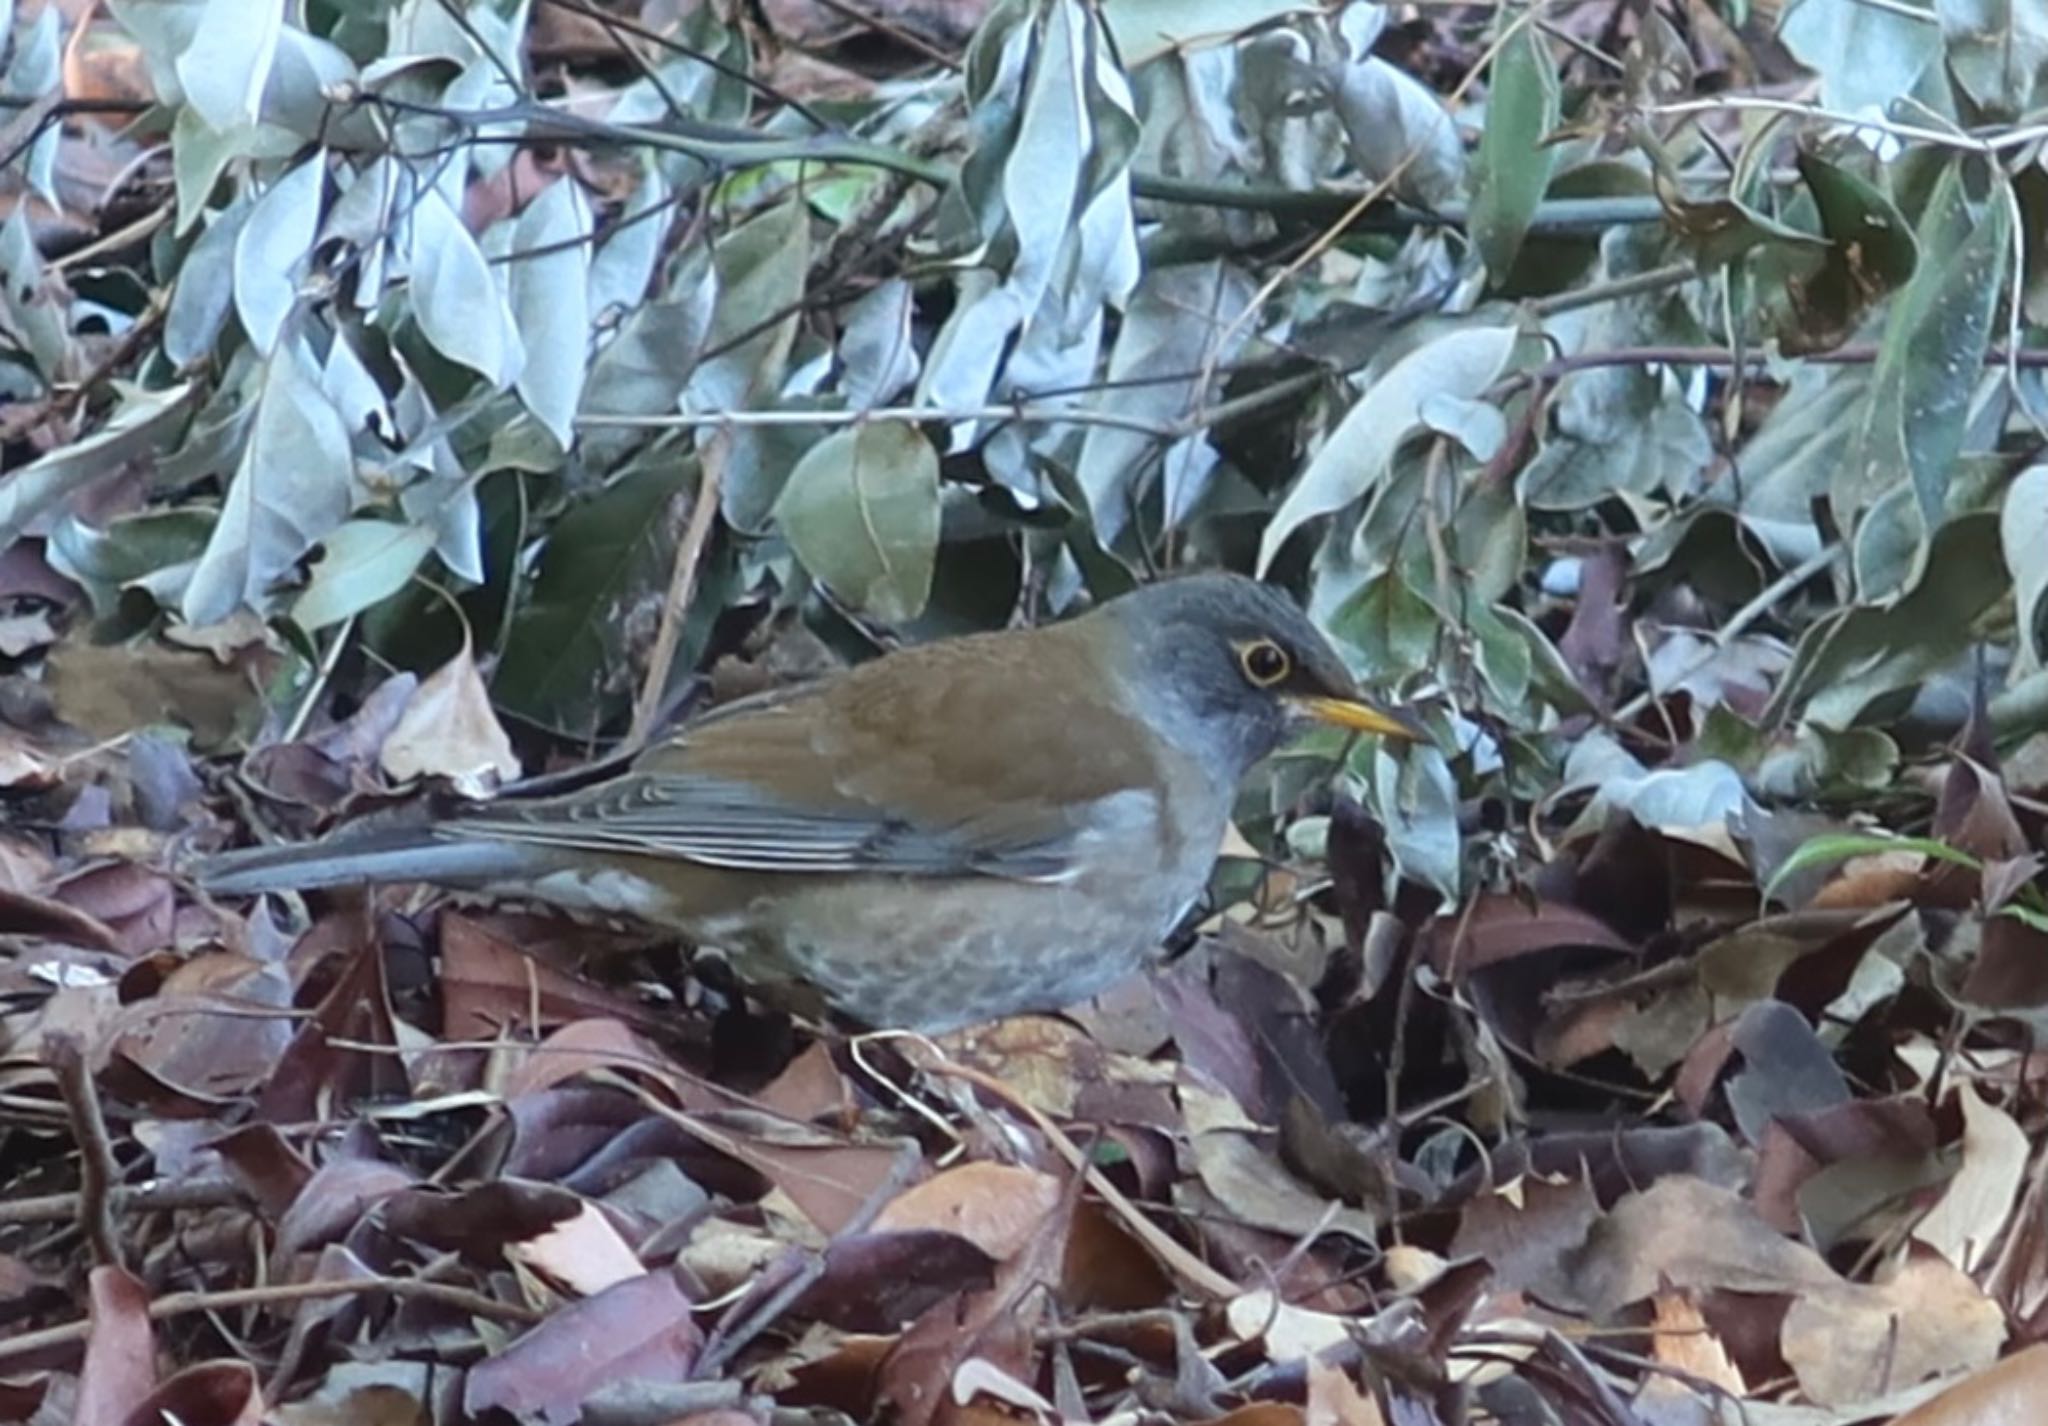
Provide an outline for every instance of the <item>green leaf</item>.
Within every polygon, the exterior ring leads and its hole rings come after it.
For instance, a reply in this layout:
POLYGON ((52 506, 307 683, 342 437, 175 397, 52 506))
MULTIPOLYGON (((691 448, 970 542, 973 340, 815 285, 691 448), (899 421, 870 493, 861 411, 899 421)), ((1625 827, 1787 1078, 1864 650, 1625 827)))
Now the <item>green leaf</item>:
POLYGON ((509 384, 523 365, 524 353, 504 297, 478 243, 437 188, 423 188, 412 210, 413 235, 410 286, 414 313, 421 333, 443 356, 475 372, 494 388, 509 384))
POLYGON ((370 608, 404 587, 436 542, 434 527, 358 518, 343 523, 321 541, 323 552, 313 565, 307 586, 292 606, 292 618, 304 631, 313 632, 370 608))
MULTIPOLYGON (((1552 59, 1536 25, 1523 24, 1496 55, 1491 68, 1485 126, 1478 148, 1475 185, 1470 208, 1470 231, 1496 284, 1511 270, 1529 225, 1549 185, 1558 152, 1543 142, 1560 120, 1560 88, 1552 59)), ((1498 12, 1502 22, 1509 22, 1518 12, 1505 9, 1498 12)))
POLYGON ((1491 386, 1507 365, 1519 334, 1511 325, 1455 330, 1407 354, 1378 377, 1351 408, 1309 464, 1262 535, 1258 565, 1262 573, 1268 569, 1291 533, 1310 519, 1338 510, 1371 490, 1383 476, 1401 442, 1420 424, 1423 401, 1438 393, 1474 399, 1491 386))
POLYGON ((185 616, 194 625, 216 623, 244 606, 264 612, 271 587, 317 541, 332 531, 348 514, 354 468, 349 438, 340 416, 324 391, 302 341, 282 342, 268 360, 251 433, 222 505, 220 517, 182 598, 185 616))
MULTIPOLYGON (((810 220, 807 206, 794 199, 780 203, 726 236, 714 249, 715 299, 705 346, 717 354, 703 361, 691 376, 686 395, 693 408, 711 412, 746 409, 768 402, 781 388, 791 347, 797 332, 810 252, 810 220)), ((721 489, 721 510, 729 526, 751 532, 764 522, 778 494, 773 482, 753 475, 773 468, 771 463, 740 458, 730 462, 721 489)), ((745 428, 735 433, 736 457, 745 455, 736 448, 757 443, 757 433, 745 428)))
MULTIPOLYGON (((2009 208, 2002 190, 1974 202, 1965 189, 1966 161, 1956 160, 1945 166, 1918 229, 1919 248, 1942 258, 1924 264, 1894 300, 1872 375, 1869 399, 1859 428, 1852 433, 1828 491, 1837 523, 1848 530, 1904 476, 1910 479, 1925 531, 1937 528, 1945 516, 1951 468, 1961 448, 1971 395, 1984 375, 1982 365, 2009 255, 2009 208)), ((1866 598, 1895 594, 1897 588, 1863 590, 1866 598)))
POLYGON ((1781 13, 1780 37, 1800 62, 1820 75, 1822 104, 1847 113, 1868 109, 1880 113, 1913 88, 1925 68, 1942 51, 1932 13, 1924 19, 1856 0, 1799 0, 1781 13))
POLYGON ((125 516, 99 529, 67 514, 52 527, 45 555, 51 566, 86 589, 96 614, 104 617, 115 609, 121 590, 169 570, 195 562, 203 550, 217 517, 215 510, 183 508, 125 516))
POLYGON ((1299 0, 1101 0, 1100 13, 1114 35, 1124 64, 1133 70, 1157 56, 1227 43, 1236 35, 1301 9, 1299 0))
POLYGON ((2048 628, 2043 627, 2044 607, 2048 607, 2048 465, 2035 465, 2012 480, 2001 515, 2000 532, 2004 555, 2014 581, 2020 672, 2032 671, 2048 663, 2048 628))
POLYGON ((61 446, 11 473, 0 484, 0 551, 13 543, 37 517, 54 510, 72 492, 156 448, 188 414, 187 407, 195 388, 183 384, 151 393, 123 390, 123 403, 99 431, 61 446))
POLYGON ((206 0, 190 42, 176 60, 175 69, 189 105, 215 130, 226 131, 255 121, 278 45, 286 6, 269 0, 206 0))
POLYGON ((545 727, 584 735, 601 726, 631 695, 626 616, 666 583, 675 525, 667 516, 669 503, 697 477, 695 462, 671 459, 639 467, 558 518, 545 543, 531 588, 512 619, 493 684, 494 699, 509 712, 545 727))
POLYGON ((1779 680, 1764 721, 1786 720, 1802 707, 1805 719, 1833 728, 1847 728, 1876 697, 1910 688, 1953 662, 1968 643, 1971 624, 1991 603, 2008 595, 2012 586, 2000 553, 1995 518, 1977 514, 1952 521, 1936 533, 1914 588, 1890 607, 1850 607, 1827 615, 1810 626, 1799 640, 1792 665, 1779 680))
POLYGON ((316 152, 273 183, 259 198, 236 235, 233 261, 235 306, 242 325, 253 346, 266 356, 271 355, 298 296, 298 279, 317 232, 326 168, 325 152, 316 152))
POLYGON ((890 624, 920 614, 929 596, 940 528, 938 454, 913 426, 892 420, 838 430, 805 453, 790 476, 774 513, 802 564, 850 608, 890 624))
POLYGON ((1390 567, 1367 581, 1360 591, 1340 609, 1330 625, 1331 632, 1359 650, 1365 660, 1359 674, 1371 683, 1390 682, 1428 667, 1433 659, 1439 627, 1438 615, 1429 602, 1410 589, 1398 567, 1390 567))
POLYGON ((1442 752, 1433 745, 1416 745, 1398 756, 1380 747, 1372 751, 1370 803, 1387 830, 1388 847, 1403 876, 1440 892, 1446 902, 1456 902, 1460 890, 1462 841, 1458 824, 1459 799, 1456 781, 1442 752))
POLYGON ((515 385, 521 399, 566 452, 575 440, 573 424, 589 364, 590 315, 588 310, 591 218, 576 180, 567 176, 550 185, 520 216, 514 232, 514 247, 521 255, 510 264, 510 306, 526 356, 515 385))
POLYGON ((2013 120, 2034 109, 2048 62, 2048 5, 2041 0, 1935 0, 1933 8, 1939 17, 1950 74, 1988 118, 2013 120))
POLYGON ((1910 281, 1918 265, 1918 246, 1906 217, 1881 189, 1819 155, 1801 151, 1798 167, 1816 206, 1829 246, 1817 270, 1802 281, 1786 285, 1787 319, 1778 324, 1781 347, 1790 354, 1834 348, 1853 335, 1872 306, 1910 281))
POLYGON ((1977 870, 1982 870, 1981 860, 1933 839, 1861 834, 1828 834, 1810 839, 1797 848, 1775 871, 1763 889, 1762 898, 1768 901, 1779 886, 1792 875, 1812 867, 1835 863, 1856 857, 1904 851, 1977 870))

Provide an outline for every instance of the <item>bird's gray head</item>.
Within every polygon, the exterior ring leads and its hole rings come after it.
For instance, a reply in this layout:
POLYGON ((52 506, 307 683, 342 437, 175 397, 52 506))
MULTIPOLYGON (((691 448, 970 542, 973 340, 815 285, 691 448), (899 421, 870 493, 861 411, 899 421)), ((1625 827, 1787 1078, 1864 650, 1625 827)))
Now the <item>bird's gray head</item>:
POLYGON ((1366 700, 1331 644, 1288 597, 1267 585, 1234 573, 1203 573, 1164 580, 1107 603, 1093 615, 1118 629, 1142 715, 1184 747, 1227 765, 1234 779, 1311 720, 1413 740, 1427 736, 1411 719, 1366 700))

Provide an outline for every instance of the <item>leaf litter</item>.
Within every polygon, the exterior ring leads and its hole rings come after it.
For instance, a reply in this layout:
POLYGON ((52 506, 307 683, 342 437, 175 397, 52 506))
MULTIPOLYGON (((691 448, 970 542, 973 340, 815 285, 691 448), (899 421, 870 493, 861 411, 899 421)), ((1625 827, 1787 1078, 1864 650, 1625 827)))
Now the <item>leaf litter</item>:
MULTIPOLYGON (((496 703, 563 726, 504 725, 485 681, 517 657, 472 629, 414 672, 316 677, 301 701, 272 696, 292 650, 251 610, 113 645, 84 634, 131 595, 212 609, 227 582, 259 602, 322 531, 262 551, 149 530, 143 440, 197 389, 146 395, 93 435, 62 390, 106 348, 100 332, 51 326, 68 279, 39 267, 15 322, 65 383, 35 402, 6 398, 5 431, 31 458, 0 489, 0 659, 42 669, 0 714, 0 1418, 46 1423, 760 1422, 1439 1423, 2033 1423, 2048 1392, 2048 1102, 2036 1031, 2048 994, 2041 736, 1998 759, 1971 729, 1915 765, 1921 802, 1763 807, 1717 755, 1740 743, 1802 795, 1900 758, 1890 734, 1810 724, 1781 739, 1752 728, 1773 688, 1843 683, 1854 709, 1916 683, 1860 640, 1721 639, 1642 613, 1651 569, 1598 540, 1577 555, 1574 596, 1542 609, 1554 670, 1484 643, 1467 672, 1498 689, 1552 676, 1583 711, 1564 784, 1520 801, 1534 835, 1500 877, 1454 896, 1422 833, 1498 831, 1499 808, 1448 804, 1407 828, 1396 814, 1451 777, 1358 779, 1396 795, 1315 806, 1326 880, 1272 865, 1231 884, 1180 958, 1064 1017, 1025 1017, 931 1041, 791 1023, 657 936, 392 887, 216 906, 184 876, 195 848, 305 835, 411 796, 470 792, 575 760, 581 692, 515 666, 496 703), (139 563, 108 547, 148 533, 165 544, 139 563)), ((749 431, 727 497, 749 531, 779 507, 804 561, 852 614, 919 615, 949 576, 930 436, 887 425, 778 450, 749 431), (915 446, 909 503, 836 495, 891 530, 849 555, 841 511, 786 471, 837 479, 821 452, 908 440, 915 446)), ((808 211, 794 202, 720 236, 712 276, 777 301, 719 304, 637 405, 668 411, 691 379, 772 406, 783 358, 808 350, 808 211)), ((558 174, 526 154, 448 203, 430 198, 457 264, 422 275, 422 335, 448 359, 512 378, 487 260, 469 234, 558 174)), ((510 619, 604 633, 602 675, 640 648, 646 590, 613 587, 667 509, 681 469, 645 467, 584 508, 602 581, 542 562, 569 590, 510 619)), ((1362 534, 1407 469, 1387 432, 1443 423, 1446 409, 1382 387, 1403 415, 1386 429, 1340 419, 1256 545, 1271 560, 1292 527, 1368 498, 1362 534)), ((320 438, 326 535, 344 530, 365 433, 336 427, 284 309, 296 296, 281 267, 234 288, 320 438)), ((1323 71, 1349 148, 1372 144, 1363 74, 1441 151, 1406 182, 1455 191, 1460 140, 1433 90, 1349 44, 1323 71)), ((1519 329, 1488 323, 1393 353, 1402 378, 1446 369, 1473 399, 1495 388, 1519 329)), ((141 50, 65 51, 65 93, 149 102, 141 50)), ((699 637, 711 683, 769 685, 798 640, 699 637)), ((487 542, 451 498, 446 524, 390 525, 415 555, 482 572, 487 542)), ((313 631, 367 617, 393 577, 344 565, 334 537, 312 577, 346 585, 313 631)), ((1591 439, 1555 440, 1560 488, 1622 489, 1591 439)), ((526 367, 521 388, 565 429, 584 368, 526 367)), ((2028 615, 2042 585, 2017 501, 2001 525, 2028 615)), ((1084 460, 1082 498, 1109 529, 1127 464, 1084 460)), ((947 373, 1005 401, 1027 394, 970 350, 947 373)), ((1396 622, 1428 601, 1388 584, 1388 653, 1432 652, 1396 622)), ((1124 313, 1132 345, 1179 310, 1145 288, 1124 313)), ((1674 419, 1674 486, 1696 475, 1699 419, 1674 419)), ((776 8, 771 23, 843 39, 850 20, 776 8)), ((992 481, 1059 455, 991 447, 992 481)), ((1730 201, 1714 212, 1756 243, 1774 221, 1730 201)), ((1583 47, 1612 39, 1579 6, 1556 22, 1583 47)), ((1125 269, 1105 257, 1085 292, 1129 297, 1125 269)), ((948 13, 929 44, 959 45, 981 17, 948 13)), ((1465 448, 1496 455, 1502 422, 1472 421, 1465 448)), ((68 132, 67 156, 143 155, 68 132)), ((1440 34, 1414 66, 1470 66, 1440 34)), ((1115 128, 1128 103, 1099 93, 1089 122, 1115 128)), ((562 43, 619 42, 590 15, 562 43)), ((1509 55, 1549 79, 1529 28, 1509 55)), ((870 77, 834 67, 839 94, 872 95, 870 77)), ((1628 50, 1680 43, 1659 17, 1628 50)), ((676 310, 708 279, 678 262, 676 310)), ((1201 408, 1208 373, 1159 409, 1201 408)), ((787 50, 776 73, 829 87, 787 50)), ((284 199, 321 184, 316 156, 284 199)), ((1506 267, 1525 234, 1487 243, 1506 267)))

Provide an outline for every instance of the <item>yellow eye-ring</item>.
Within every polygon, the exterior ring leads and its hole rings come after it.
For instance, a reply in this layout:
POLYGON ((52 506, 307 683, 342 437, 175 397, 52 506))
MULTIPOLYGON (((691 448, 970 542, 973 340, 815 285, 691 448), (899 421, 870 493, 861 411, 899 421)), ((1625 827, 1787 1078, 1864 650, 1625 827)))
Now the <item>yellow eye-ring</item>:
POLYGON ((1258 640, 1241 646, 1239 651, 1242 673, 1252 685, 1262 688, 1271 687, 1286 678, 1292 670, 1292 663, 1285 651, 1269 640, 1258 640))

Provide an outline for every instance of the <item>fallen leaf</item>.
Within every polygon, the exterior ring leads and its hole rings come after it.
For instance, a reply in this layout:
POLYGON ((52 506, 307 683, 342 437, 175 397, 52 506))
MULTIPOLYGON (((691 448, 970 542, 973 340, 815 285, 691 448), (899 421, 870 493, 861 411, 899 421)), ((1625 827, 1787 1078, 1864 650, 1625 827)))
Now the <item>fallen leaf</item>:
POLYGON ((2031 1147, 2028 1137, 2005 1111, 1985 1101, 1967 1081, 1958 1088, 1957 1095, 1964 1121, 1960 1167, 1939 1198, 1912 1230, 1914 1239, 1928 1245, 1963 1272, 1974 1272, 1983 1262, 2013 1210, 2024 1183, 2031 1147))
POLYGON ((625 1389, 635 1382, 685 1380, 704 1339, 691 1314, 691 1304, 670 1272, 649 1272, 620 1283, 554 1314, 469 1371, 464 1387, 463 1406, 474 1414, 500 1407, 524 1419, 565 1426, 579 1418, 603 1388, 625 1389))
POLYGON ((1046 1217, 1060 1203, 1061 1183, 1051 1175, 1020 1166, 978 1162, 953 1167, 909 1189, 885 1206, 873 1224, 875 1231, 935 1230, 960 1235, 996 1261, 1008 1260, 1034 1239, 1046 1217))
POLYGON ((1780 1347, 1807 1397, 1821 1405, 1848 1407, 1931 1377, 1985 1366, 1994 1361, 2008 1334, 2003 1313, 1968 1277, 1943 1260, 1922 1249, 1880 1285, 1846 1284, 1805 1292, 1791 1303, 1780 1333, 1780 1347))
POLYGON ((507 1256, 530 1267, 576 1293, 588 1297, 647 1271, 603 1211, 587 1201, 575 1217, 554 1225, 534 1237, 507 1246, 507 1256))
POLYGON ((1987 1368, 1894 1419, 1889 1426, 2036 1426, 2041 1419, 2042 1403, 2048 1400, 2048 1344, 2036 1344, 1987 1368))
POLYGON ((464 794, 477 799, 520 776, 522 767, 493 711, 488 692, 467 646, 415 689, 378 754, 382 770, 401 783, 428 776, 446 777, 464 794))

